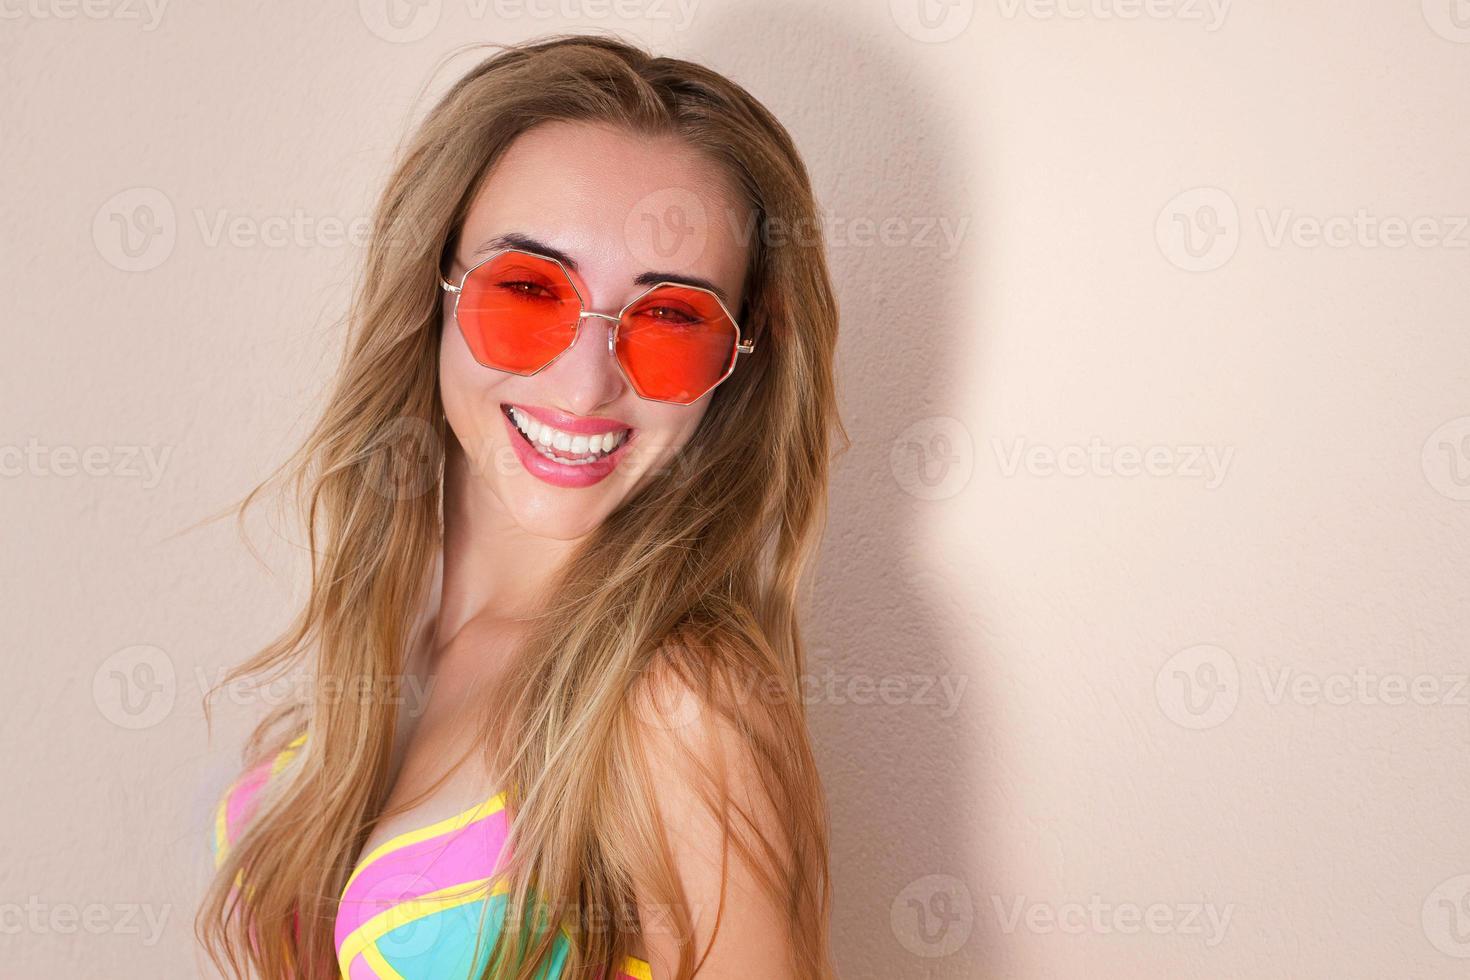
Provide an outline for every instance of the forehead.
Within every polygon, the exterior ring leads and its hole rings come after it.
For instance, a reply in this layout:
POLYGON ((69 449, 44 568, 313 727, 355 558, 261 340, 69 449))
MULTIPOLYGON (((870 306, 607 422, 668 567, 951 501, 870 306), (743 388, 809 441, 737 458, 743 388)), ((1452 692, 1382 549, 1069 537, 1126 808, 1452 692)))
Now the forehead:
POLYGON ((722 165, 677 137, 640 135, 606 124, 556 122, 539 125, 516 139, 496 163, 472 204, 461 237, 461 254, 466 256, 492 236, 517 232, 537 238, 575 257, 584 276, 631 276, 650 270, 701 276, 722 283, 735 295, 743 285, 751 231, 750 208, 722 165))

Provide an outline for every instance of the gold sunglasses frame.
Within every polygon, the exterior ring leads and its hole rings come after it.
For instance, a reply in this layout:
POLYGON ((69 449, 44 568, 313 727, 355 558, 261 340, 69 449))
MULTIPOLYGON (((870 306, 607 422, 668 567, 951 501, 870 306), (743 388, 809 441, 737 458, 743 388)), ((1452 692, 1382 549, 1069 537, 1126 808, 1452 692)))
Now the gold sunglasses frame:
MULTIPOLYGON (((689 405, 704 397, 730 377, 737 365, 739 356, 755 352, 755 340, 744 341, 742 327, 718 295, 709 289, 677 282, 663 281, 651 285, 622 307, 616 316, 588 310, 586 300, 563 263, 553 257, 519 248, 502 248, 491 253, 464 273, 455 285, 440 274, 441 289, 454 295, 453 315, 463 337, 468 341, 467 329, 459 317, 459 301, 468 278, 478 270, 506 254, 523 255, 555 264, 577 297, 580 309, 571 342, 543 366, 528 373, 506 371, 524 377, 534 376, 552 365, 569 351, 580 336, 582 322, 591 317, 611 322, 608 334, 608 350, 623 377, 635 394, 646 400, 669 404, 689 405), (736 343, 729 364, 719 379, 688 402, 644 396, 617 355, 617 336, 626 313, 650 294, 665 286, 674 286, 698 291, 707 295, 715 302, 736 330, 736 343)), ((484 364, 476 357, 481 366, 502 371, 506 369, 484 364)))

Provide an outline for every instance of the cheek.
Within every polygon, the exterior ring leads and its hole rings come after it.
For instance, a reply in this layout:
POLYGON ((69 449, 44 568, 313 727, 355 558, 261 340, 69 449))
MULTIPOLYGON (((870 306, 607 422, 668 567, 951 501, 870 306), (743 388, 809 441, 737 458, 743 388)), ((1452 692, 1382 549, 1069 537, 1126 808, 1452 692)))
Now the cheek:
POLYGON ((452 317, 442 323, 439 356, 439 383, 446 417, 452 430, 466 448, 483 442, 486 435, 493 438, 497 431, 489 426, 498 423, 499 410, 495 395, 498 373, 487 369, 475 362, 452 317))
POLYGON ((657 444, 661 465, 666 466, 686 450, 707 409, 708 397, 692 405, 660 413, 658 418, 648 420, 651 433, 657 433, 654 440, 657 444))

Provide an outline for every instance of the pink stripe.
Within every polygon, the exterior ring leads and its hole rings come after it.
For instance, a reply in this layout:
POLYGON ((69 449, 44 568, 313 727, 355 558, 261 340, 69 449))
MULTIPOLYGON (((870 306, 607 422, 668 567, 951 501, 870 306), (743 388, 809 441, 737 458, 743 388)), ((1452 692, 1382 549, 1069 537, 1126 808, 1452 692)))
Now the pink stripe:
POLYGON ((362 954, 358 954, 349 965, 347 980, 381 980, 362 954))
POLYGON ((245 772, 237 782, 235 788, 230 791, 226 804, 226 840, 232 846, 237 842, 244 826, 253 817, 258 804, 261 791, 269 781, 274 760, 268 760, 245 772))
MULTIPOLYGON (((398 904, 450 886, 489 877, 500 868, 508 830, 505 810, 500 810, 449 834, 444 834, 392 851, 365 864, 338 905, 335 927, 335 943, 339 950, 347 937, 369 919, 398 904)), ((276 759, 269 759, 246 771, 228 791, 225 802, 226 842, 233 847, 246 824, 254 818, 263 789, 270 783, 276 759)), ((360 953, 349 965, 346 980, 380 980, 360 953)), ((631 975, 619 970, 617 980, 635 980, 631 975)))
POLYGON ((335 941, 339 948, 348 936, 368 920, 395 905, 453 885, 461 884, 490 876, 500 862, 508 831, 505 810, 500 810, 449 834, 437 836, 390 852, 363 865, 356 879, 352 881, 338 906, 335 927, 335 941))

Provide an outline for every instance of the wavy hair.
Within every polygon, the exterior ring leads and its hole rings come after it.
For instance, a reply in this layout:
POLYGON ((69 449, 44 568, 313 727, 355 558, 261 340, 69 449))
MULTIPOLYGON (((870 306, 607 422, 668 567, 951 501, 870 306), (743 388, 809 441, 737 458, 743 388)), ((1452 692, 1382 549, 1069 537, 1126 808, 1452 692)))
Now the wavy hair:
MULTIPOLYGON (((830 894, 827 810, 810 746, 800 688, 805 659, 798 606, 825 521, 831 442, 847 435, 838 416, 833 368, 839 316, 822 245, 768 234, 768 227, 815 227, 818 215, 807 172, 787 131, 750 93, 714 71, 598 35, 557 35, 498 49, 450 87, 403 144, 375 210, 364 265, 347 312, 347 342, 323 413, 299 449, 234 507, 238 520, 269 485, 296 502, 312 564, 309 594, 292 624, 262 651, 229 671, 203 699, 236 680, 305 669, 315 680, 310 694, 265 716, 244 747, 245 762, 255 764, 303 734, 310 735, 215 874, 195 919, 196 934, 217 968, 229 976, 321 980, 338 977, 332 933, 337 899, 388 797, 397 700, 417 611, 425 601, 442 533, 443 451, 450 439, 436 378, 443 302, 438 277, 478 188, 516 137, 550 120, 613 123, 639 133, 678 136, 725 168, 757 216, 740 319, 757 348, 716 392, 678 462, 630 494, 569 556, 520 645, 476 743, 507 781, 511 858, 500 870, 521 923, 549 911, 573 936, 566 976, 611 975, 637 935, 636 898, 668 912, 676 936, 694 933, 656 812, 640 700, 652 677, 673 677, 737 733, 781 833, 762 840, 708 766, 699 791, 788 921, 795 976, 828 978, 830 894), (394 696, 346 698, 327 695, 355 688, 394 696)), ((551 932, 505 927, 483 978, 501 980, 536 976, 553 953, 551 932)), ((678 978, 695 973, 694 944, 682 939, 678 978)))

